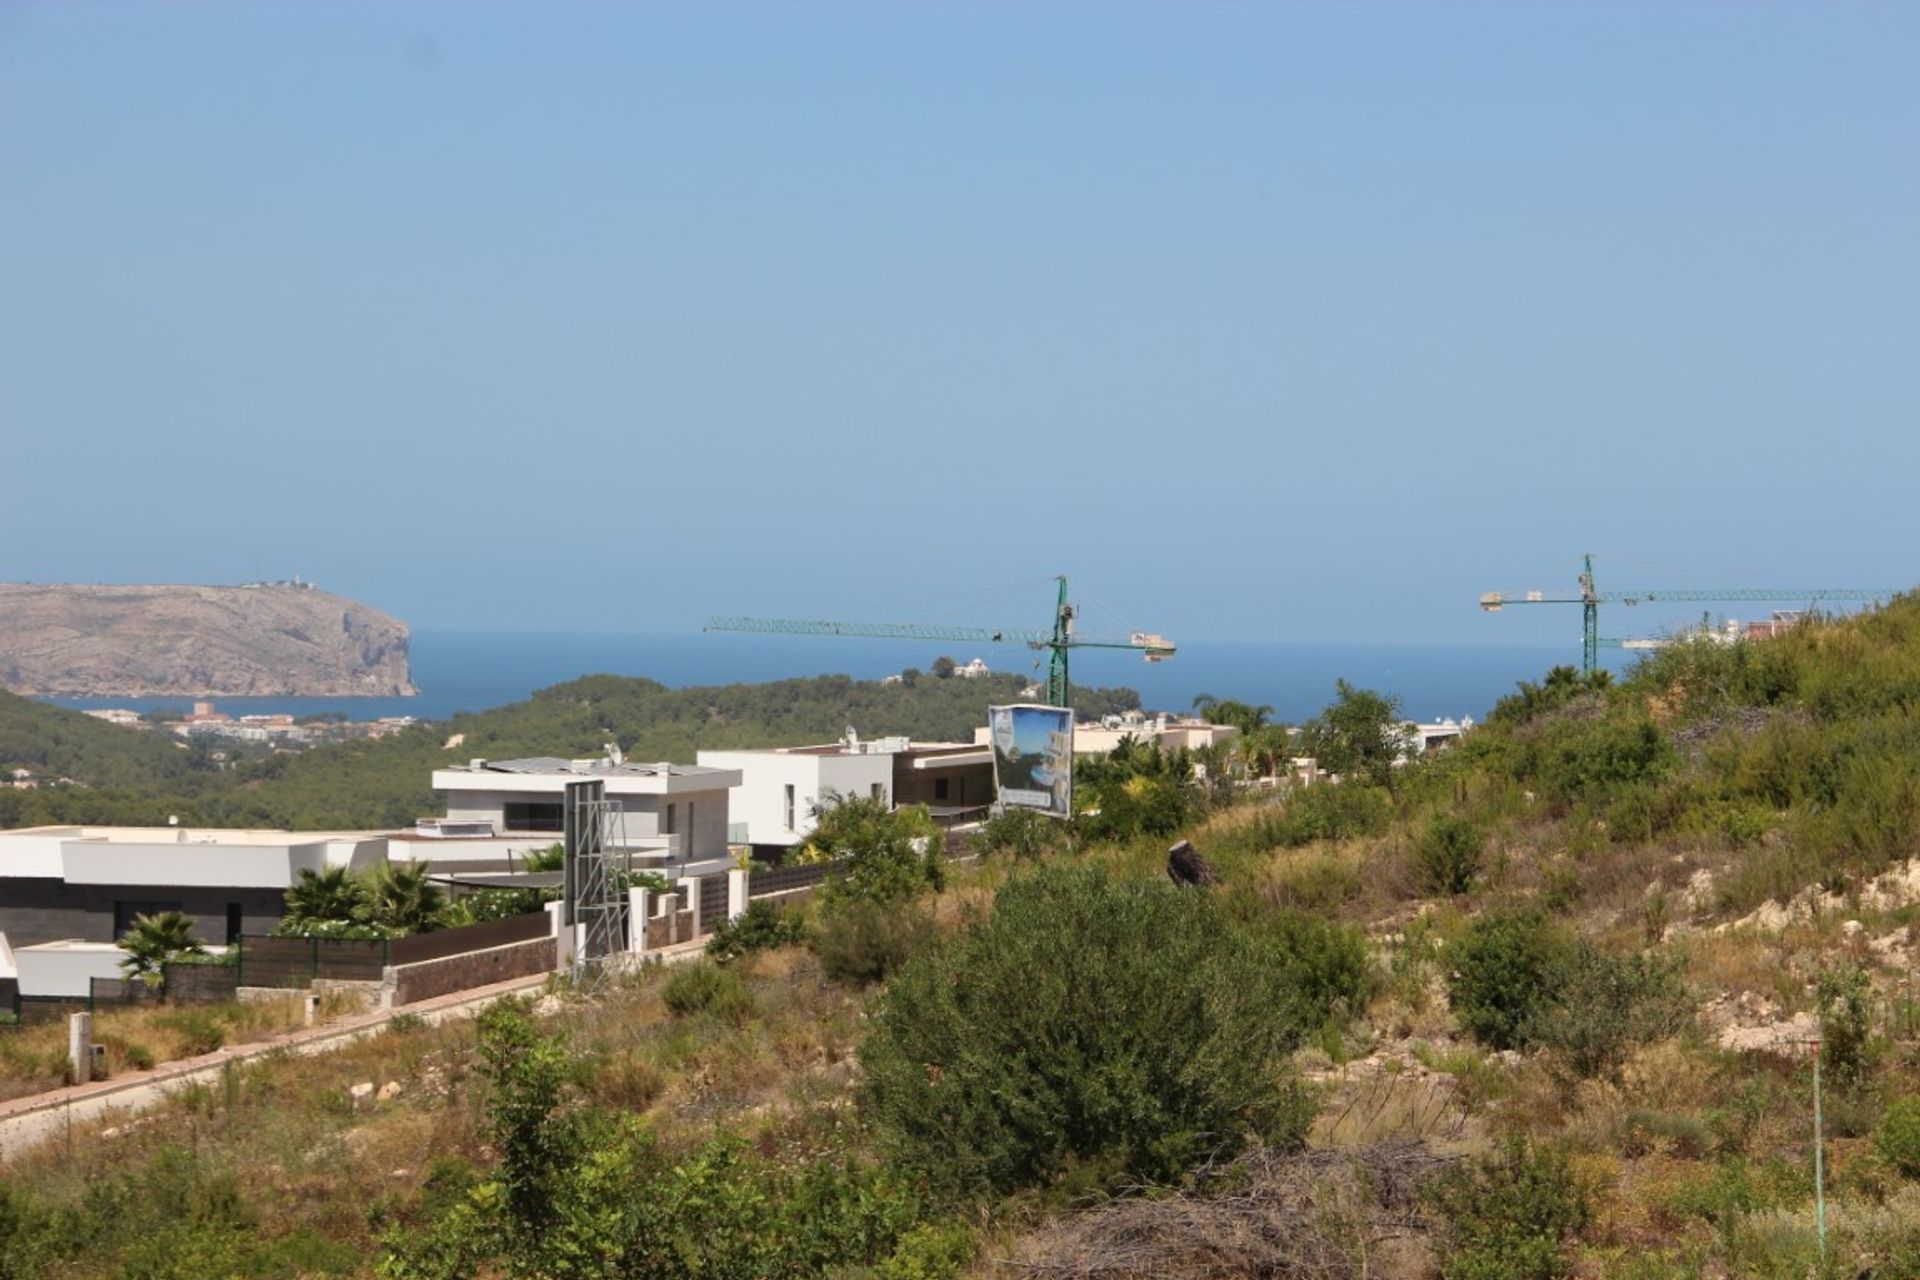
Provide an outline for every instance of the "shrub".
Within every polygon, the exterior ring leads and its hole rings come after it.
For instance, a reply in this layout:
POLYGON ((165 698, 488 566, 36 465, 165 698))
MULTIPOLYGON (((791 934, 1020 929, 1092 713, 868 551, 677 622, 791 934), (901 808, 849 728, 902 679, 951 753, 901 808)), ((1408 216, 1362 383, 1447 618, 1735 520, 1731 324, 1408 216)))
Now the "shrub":
POLYGON ((1556 1148, 1536 1146, 1517 1136, 1490 1155, 1452 1168, 1429 1184, 1425 1196, 1444 1224, 1450 1247, 1439 1252, 1443 1280, 1555 1280, 1569 1273, 1563 1242, 1586 1225, 1589 1215, 1589 1195, 1570 1172, 1565 1155, 1556 1148))
POLYGON ((1311 1020, 1310 1002, 1290 984, 1287 959, 1272 940, 1235 926, 1210 895, 1113 880, 1100 868, 1048 866, 1007 883, 987 919, 906 964, 876 1003, 859 1054, 865 1077, 861 1101, 885 1148, 937 1195, 956 1197, 1044 1184, 1077 1165, 1097 1175, 1166 1180, 1215 1152, 1231 1152, 1252 1135, 1290 1144, 1303 1134, 1308 1112, 1297 1091, 1285 1086, 1286 1058, 1311 1020))
POLYGON ((808 860, 837 860, 846 871, 821 886, 821 897, 829 904, 856 899, 880 903, 901 902, 944 884, 943 834, 923 806, 890 809, 884 797, 829 794, 816 811, 818 822, 800 856, 808 860))
POLYGON ((930 912, 910 904, 894 905, 857 901, 832 904, 807 941, 829 978, 844 983, 867 985, 883 981, 913 957, 928 949, 938 935, 930 912))
POLYGON ((1315 1024, 1361 1011, 1379 986, 1379 973, 1363 930, 1304 911, 1285 910, 1255 918, 1250 924, 1278 961, 1280 979, 1296 998, 1302 1017, 1315 1024))
POLYGON ((902 1236, 892 1255, 877 1267, 878 1280, 956 1280, 978 1254, 978 1240, 971 1230, 959 1223, 918 1225, 902 1236))
POLYGON ((1473 823, 1463 818, 1438 814, 1412 846, 1413 867, 1428 892, 1445 895, 1464 893, 1470 888, 1481 869, 1485 837, 1473 823))
POLYGON ((1382 833, 1392 816, 1392 797, 1382 788, 1351 782, 1313 784, 1293 791, 1278 815, 1256 823, 1256 838, 1262 848, 1297 848, 1318 840, 1337 840, 1382 833))
POLYGON ((152 1051, 145 1046, 136 1042, 127 1041, 120 1044, 120 1055, 128 1068, 142 1071, 151 1070, 155 1066, 156 1060, 152 1051))
POLYGON ((1648 953, 1617 958, 1582 940, 1567 959, 1551 995, 1521 1028, 1523 1040, 1555 1050, 1566 1068, 1579 1078, 1616 1075, 1632 1048, 1677 1033, 1691 1017, 1692 1005, 1681 982, 1679 964, 1648 953))
POLYGON ((1816 983, 1816 993, 1820 1016, 1821 1054, 1831 1081, 1843 1089, 1858 1086, 1866 1075, 1874 1048, 1870 1023, 1872 990, 1869 975, 1858 965, 1848 960, 1821 971, 1816 983))
POLYGON ((796 913, 763 900, 750 902, 742 915, 721 922, 715 929, 706 949, 706 954, 718 963, 725 963, 752 952, 795 945, 805 940, 806 928, 803 918, 796 913))
POLYGON ((745 1021, 754 1011, 753 996, 738 973, 706 961, 677 968, 662 989, 662 999, 669 1010, 680 1017, 706 1012, 724 1021, 740 1023, 745 1021))
POLYGON ((1540 915, 1530 912, 1489 913, 1474 921, 1465 934, 1447 949, 1448 991, 1453 1012, 1462 1029, 1479 1042, 1497 1050, 1519 1048, 1528 1042, 1534 1017, 1558 995, 1569 950, 1566 939, 1540 915))
POLYGON ((214 1052, 225 1044, 226 1026, 212 1011, 204 1009, 186 1008, 170 1011, 156 1020, 179 1039, 179 1056, 191 1057, 214 1052))
POLYGON ((1007 808, 982 824, 974 836, 975 847, 983 854, 1007 852, 1025 860, 1061 848, 1064 843, 1064 829, 1059 821, 1029 809, 1007 808))
POLYGON ((1897 1100, 1889 1106, 1875 1135, 1875 1146, 1882 1157, 1905 1177, 1920 1180, 1920 1096, 1907 1096, 1897 1100))

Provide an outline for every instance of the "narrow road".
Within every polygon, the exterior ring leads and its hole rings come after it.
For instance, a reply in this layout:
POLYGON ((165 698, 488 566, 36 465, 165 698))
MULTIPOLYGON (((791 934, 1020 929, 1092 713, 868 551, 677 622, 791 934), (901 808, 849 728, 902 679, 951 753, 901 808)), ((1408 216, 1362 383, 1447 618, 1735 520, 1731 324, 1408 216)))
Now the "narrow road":
MULTIPOLYGON (((215 1081, 234 1064, 281 1050, 302 1055, 327 1053, 381 1031, 394 1014, 413 1015, 433 1025, 452 1018, 469 1017, 496 1000, 539 990, 551 975, 539 975, 455 993, 395 1009, 350 1016, 319 1027, 302 1029, 162 1065, 154 1070, 66 1088, 0 1103, 0 1165, 47 1142, 68 1138, 87 1126, 131 1116, 164 1102, 174 1091, 189 1085, 215 1081)), ((704 951, 705 939, 653 953, 664 964, 694 959, 704 951)))

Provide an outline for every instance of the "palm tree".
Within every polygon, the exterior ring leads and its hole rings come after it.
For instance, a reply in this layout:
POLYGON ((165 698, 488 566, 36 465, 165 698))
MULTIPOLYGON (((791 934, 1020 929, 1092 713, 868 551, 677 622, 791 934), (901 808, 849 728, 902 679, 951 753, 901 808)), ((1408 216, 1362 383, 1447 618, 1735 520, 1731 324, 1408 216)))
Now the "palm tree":
POLYGON ((375 923, 410 932, 423 932, 438 927, 446 899, 442 890, 430 880, 424 863, 387 863, 381 865, 374 871, 367 893, 366 915, 375 923))
POLYGON ((174 911, 137 915, 130 931, 120 939, 120 946, 128 953, 121 963, 122 970, 132 977, 156 981, 166 962, 179 954, 204 954, 205 948, 197 936, 193 921, 181 911, 174 911))
POLYGON ((365 911, 367 896, 365 886, 344 867, 331 866, 318 873, 303 869, 298 879, 285 893, 286 919, 295 922, 350 921, 358 919, 365 911))

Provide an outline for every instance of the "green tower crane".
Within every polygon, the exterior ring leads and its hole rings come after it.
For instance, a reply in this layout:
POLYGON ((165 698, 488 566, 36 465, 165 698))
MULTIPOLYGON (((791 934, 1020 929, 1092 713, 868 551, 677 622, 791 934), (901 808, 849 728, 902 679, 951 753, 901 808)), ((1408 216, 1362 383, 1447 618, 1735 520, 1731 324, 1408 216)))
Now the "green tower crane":
POLYGON ((1479 602, 1483 610, 1496 613, 1507 605, 1532 604, 1580 604, 1583 611, 1582 670, 1590 674, 1596 667, 1601 643, 1598 630, 1598 608, 1601 603, 1616 603, 1632 606, 1644 603, 1679 602, 1739 602, 1804 601, 1808 603, 1879 601, 1894 594, 1888 591, 1845 588, 1618 590, 1600 592, 1595 585, 1592 556, 1587 554, 1579 580, 1579 595, 1548 595, 1540 591, 1482 593, 1479 602))
POLYGON ((1046 699, 1049 706, 1069 706, 1069 651, 1080 647, 1140 651, 1148 662, 1162 661, 1175 655, 1176 645, 1156 633, 1133 632, 1123 641, 1079 638, 1075 633, 1076 607, 1069 602, 1067 578, 1060 575, 1051 631, 1034 629, 729 617, 712 617, 702 630, 779 635, 836 636, 883 639, 953 641, 986 644, 1017 644, 1050 653, 1046 699))

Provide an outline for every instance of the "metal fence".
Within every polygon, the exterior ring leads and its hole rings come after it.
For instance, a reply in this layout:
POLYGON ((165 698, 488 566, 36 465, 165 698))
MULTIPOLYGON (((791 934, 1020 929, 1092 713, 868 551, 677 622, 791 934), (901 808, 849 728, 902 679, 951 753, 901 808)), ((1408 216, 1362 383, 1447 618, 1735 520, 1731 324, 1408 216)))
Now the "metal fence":
POLYGON ((343 939, 243 936, 238 943, 237 986, 306 987, 316 978, 355 981, 380 981, 386 967, 438 959, 546 936, 552 927, 545 910, 485 923, 395 939, 343 939))
POLYGON ((728 877, 724 875, 704 877, 700 878, 698 903, 702 934, 710 934, 726 916, 729 904, 728 877))
POLYGON ((753 870, 749 879, 749 898, 759 898, 816 886, 824 880, 843 873, 845 868, 840 863, 822 862, 753 870))

